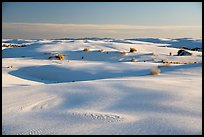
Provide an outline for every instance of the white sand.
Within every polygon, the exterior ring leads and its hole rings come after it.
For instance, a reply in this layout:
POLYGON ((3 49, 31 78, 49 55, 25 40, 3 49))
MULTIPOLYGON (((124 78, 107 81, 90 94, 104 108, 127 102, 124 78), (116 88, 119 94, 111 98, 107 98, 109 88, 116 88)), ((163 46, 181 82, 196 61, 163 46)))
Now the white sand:
MULTIPOLYGON (((3 79, 2 84, 2 134, 57 134, 61 135, 78 134, 103 134, 107 135, 118 134, 137 134, 135 135, 158 134, 202 134, 202 52, 192 51, 193 56, 176 56, 178 48, 165 47, 165 44, 131 40, 86 40, 76 40, 72 41, 68 40, 42 40, 34 41, 24 40, 27 42, 34 43, 26 47, 12 48, 2 50, 2 75, 3 79), (156 69, 162 59, 167 59, 168 61, 191 62, 198 62, 195 64, 173 64, 168 67, 161 67, 161 74, 157 75, 149 75, 151 69, 156 69), (57 52, 65 54, 65 60, 50 60, 47 58, 57 52), (139 52, 122 55, 117 51, 129 51, 130 46, 136 48, 139 52), (89 47, 92 51, 88 52, 82 51, 85 47, 89 47), (105 50, 104 52, 98 52, 99 48, 105 50), (134 57, 136 62, 129 61, 134 57), (172 52, 173 56, 169 56, 169 52, 172 52), (6 68, 9 66, 13 66, 13 68, 6 68)), ((165 42, 170 39, 164 39, 165 42)))

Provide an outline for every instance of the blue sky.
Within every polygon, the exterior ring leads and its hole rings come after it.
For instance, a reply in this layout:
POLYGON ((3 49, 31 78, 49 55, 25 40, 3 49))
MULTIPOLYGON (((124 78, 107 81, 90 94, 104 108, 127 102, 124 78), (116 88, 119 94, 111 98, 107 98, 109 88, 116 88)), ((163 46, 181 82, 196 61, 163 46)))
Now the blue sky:
POLYGON ((2 5, 2 19, 3 37, 20 38, 34 38, 39 37, 43 38, 64 37, 82 37, 86 36, 93 37, 97 36, 100 37, 114 37, 118 38, 137 37, 202 37, 202 6, 201 2, 163 2, 165 3, 157 2, 4 2, 2 5), (64 29, 64 27, 70 27, 71 24, 72 29, 64 29), (174 30, 174 31, 169 34, 169 30, 174 30), (34 26, 37 30, 32 30, 34 26), (59 32, 61 28, 62 33, 59 32))

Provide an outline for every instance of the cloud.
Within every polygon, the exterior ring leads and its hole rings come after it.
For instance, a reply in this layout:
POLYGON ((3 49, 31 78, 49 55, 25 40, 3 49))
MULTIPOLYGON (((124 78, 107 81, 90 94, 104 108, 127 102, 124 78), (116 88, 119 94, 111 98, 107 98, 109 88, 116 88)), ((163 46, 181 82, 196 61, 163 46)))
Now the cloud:
MULTIPOLYGON (((62 37, 67 36, 80 37, 93 36, 112 37, 129 36, 140 35, 149 36, 146 34, 154 35, 154 33, 158 35, 158 32, 164 33, 165 32, 172 32, 177 33, 175 32, 181 31, 182 32, 187 30, 190 31, 197 31, 202 30, 202 26, 149 26, 127 25, 105 24, 60 24, 40 23, 2 23, 3 35, 3 36, 14 35, 14 33, 19 36, 28 35, 23 37, 28 37, 30 34, 30 37, 35 37, 38 35, 39 39, 41 37, 39 36, 46 37, 62 37)), ((199 32, 199 36, 201 32, 199 32)))
POLYGON ((3 27, 8 28, 14 28, 18 27, 25 28, 31 28, 35 27, 43 29, 48 29, 46 28, 53 29, 58 29, 62 28, 68 30, 79 29, 90 30, 88 29, 101 30, 138 30, 155 29, 168 29, 166 30, 175 29, 184 29, 189 28, 187 29, 193 28, 191 29, 197 28, 201 28, 201 26, 146 26, 128 25, 124 25, 106 24, 58 24, 40 23, 2 23, 3 27))

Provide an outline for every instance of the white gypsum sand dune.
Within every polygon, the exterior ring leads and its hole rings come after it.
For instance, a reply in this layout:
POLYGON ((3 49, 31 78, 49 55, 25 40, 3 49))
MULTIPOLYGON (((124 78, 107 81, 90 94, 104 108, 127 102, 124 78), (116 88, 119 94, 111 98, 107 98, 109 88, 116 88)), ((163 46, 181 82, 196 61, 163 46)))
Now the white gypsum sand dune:
MULTIPOLYGON (((31 43, 24 47, 10 48, 2 49, 2 134, 56 134, 60 135, 79 134, 103 134, 107 135, 118 134, 127 135, 168 134, 172 135, 179 134, 202 134, 202 52, 194 51, 190 51, 193 56, 177 56, 178 48, 169 46, 169 43, 159 43, 154 41, 136 40, 96 39, 51 40, 3 40, 3 42, 19 42, 31 43), (159 75, 150 75, 151 69, 160 69, 159 75), (55 57, 56 53, 60 53, 64 55, 64 60, 59 60, 55 57), (130 48, 134 48, 138 51, 134 53, 129 52, 130 48), (163 64, 161 60, 167 60, 169 64, 163 64), (89 51, 83 51, 84 48, 89 48, 89 51), (171 51, 172 55, 168 55, 171 51)), ((165 41, 171 41, 171 39, 159 39, 165 41)), ((190 39, 191 44, 193 39, 190 39)), ((202 39, 200 44, 202 45, 202 39)))

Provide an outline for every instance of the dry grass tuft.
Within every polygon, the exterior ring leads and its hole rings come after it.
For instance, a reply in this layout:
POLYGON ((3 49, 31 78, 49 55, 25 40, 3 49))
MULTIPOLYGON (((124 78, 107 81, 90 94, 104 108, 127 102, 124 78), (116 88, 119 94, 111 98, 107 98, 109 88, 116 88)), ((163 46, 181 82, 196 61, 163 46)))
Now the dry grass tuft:
POLYGON ((101 49, 100 48, 99 52, 105 52, 105 50, 101 49))
POLYGON ((90 48, 84 48, 83 51, 88 52, 90 51, 90 48))
POLYGON ((181 64, 181 62, 175 61, 173 61, 172 64, 181 64))
POLYGON ((153 75, 159 75, 160 73, 160 69, 152 69, 151 71, 150 69, 150 74, 153 75))
POLYGON ((130 48, 130 52, 137 52, 137 49, 133 48, 130 48))
POLYGON ((63 60, 64 59, 64 55, 59 53, 55 54, 55 57, 60 60, 63 60))
POLYGON ((13 68, 13 66, 9 66, 6 68, 13 68))
POLYGON ((168 60, 164 59, 163 58, 162 63, 168 63, 168 60))

